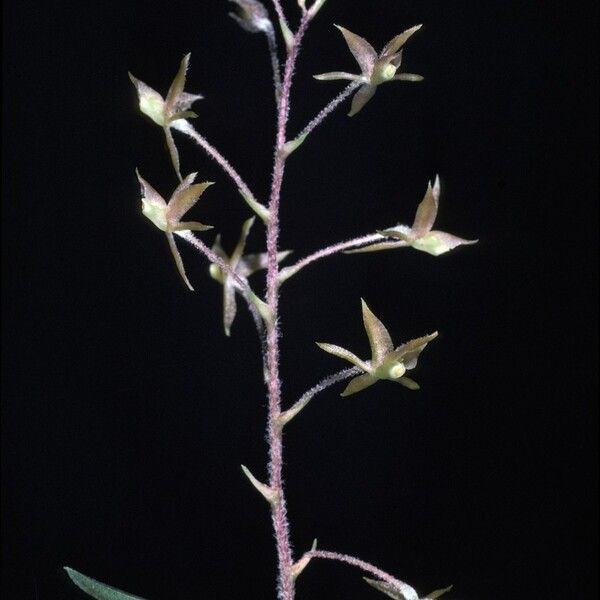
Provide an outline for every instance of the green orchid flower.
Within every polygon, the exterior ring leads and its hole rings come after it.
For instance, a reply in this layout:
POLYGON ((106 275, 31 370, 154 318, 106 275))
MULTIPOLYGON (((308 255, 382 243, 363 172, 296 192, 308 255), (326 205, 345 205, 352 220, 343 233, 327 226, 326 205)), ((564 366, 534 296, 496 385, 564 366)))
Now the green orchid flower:
POLYGON ((179 155, 171 132, 171 128, 183 130, 188 126, 186 119, 196 118, 197 114, 190 110, 193 103, 204 96, 197 94, 191 94, 184 91, 187 69, 189 64, 190 52, 183 57, 178 71, 171 85, 165 98, 149 86, 129 73, 129 77, 136 88, 138 94, 140 110, 157 124, 162 127, 165 134, 167 144, 173 165, 180 181, 182 181, 180 166, 179 155))
POLYGON ((435 600, 443 595, 452 589, 452 585, 445 588, 436 590, 421 598, 418 595, 414 588, 404 583, 400 583, 397 585, 384 581, 371 579, 363 576, 364 581, 377 590, 382 592, 386 595, 394 600, 435 600))
POLYGON ((476 244, 478 240, 467 240, 446 232, 432 229, 438 214, 440 190, 440 183, 439 176, 436 176, 433 187, 429 181, 424 197, 417 209, 414 221, 412 226, 401 225, 377 232, 381 235, 390 238, 395 238, 395 241, 384 241, 346 252, 347 254, 372 252, 392 249, 409 246, 435 256, 443 254, 461 245, 467 245, 476 244))
POLYGON ((402 47, 413 34, 420 29, 422 25, 417 25, 394 37, 383 49, 379 55, 365 39, 340 26, 335 25, 341 32, 350 50, 361 68, 361 74, 357 75, 344 72, 331 72, 313 76, 319 80, 343 80, 358 81, 363 83, 353 97, 351 109, 347 116, 353 116, 358 113, 373 96, 378 85, 390 81, 408 81, 417 82, 424 78, 420 75, 409 73, 397 73, 402 61, 402 47))
POLYGON ((429 181, 424 198, 418 206, 414 221, 412 226, 400 225, 390 229, 378 232, 383 235, 401 240, 415 249, 437 256, 447 252, 461 245, 468 245, 475 244, 479 240, 467 240, 449 233, 432 229, 437 217, 439 203, 440 189, 439 176, 436 176, 433 187, 429 181))
MULTIPOLYGON (((268 257, 266 253, 243 255, 248 235, 255 221, 255 216, 244 222, 239 240, 232 254, 228 256, 222 247, 220 235, 216 236, 212 249, 231 269, 238 276, 245 281, 251 275, 257 271, 267 268, 268 257)), ((223 321, 225 333, 229 337, 232 324, 236 316, 237 308, 235 293, 239 286, 230 273, 225 272, 218 265, 213 263, 209 268, 210 276, 223 285, 223 321)), ((278 253, 277 257, 278 263, 289 255, 291 251, 283 251, 278 253)))
POLYGON ((322 350, 346 360, 362 370, 364 374, 354 377, 349 383, 340 396, 346 396, 356 393, 372 385, 382 379, 393 381, 399 383, 412 390, 419 389, 419 385, 413 380, 405 375, 406 371, 413 369, 417 364, 418 356, 430 341, 439 335, 437 331, 426 336, 412 340, 395 348, 388 331, 378 318, 371 311, 364 300, 361 300, 364 326, 370 343, 372 357, 365 362, 349 351, 336 345, 325 343, 316 343, 322 350))
POLYGON ((188 280, 181 257, 175 243, 174 234, 181 234, 188 231, 203 231, 213 227, 197 222, 181 222, 181 217, 194 206, 203 193, 214 182, 207 182, 191 185, 198 173, 192 173, 185 178, 175 190, 168 202, 146 181, 139 174, 136 169, 137 176, 141 186, 142 200, 142 213, 157 227, 165 233, 178 270, 183 280, 190 290, 194 289, 188 280))

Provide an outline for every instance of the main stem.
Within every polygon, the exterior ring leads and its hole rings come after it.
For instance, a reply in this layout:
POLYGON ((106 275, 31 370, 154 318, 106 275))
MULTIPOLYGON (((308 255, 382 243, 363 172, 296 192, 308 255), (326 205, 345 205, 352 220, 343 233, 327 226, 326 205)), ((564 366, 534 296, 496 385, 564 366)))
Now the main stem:
POLYGON ((278 318, 279 285, 278 278, 279 270, 277 258, 279 230, 279 214, 280 196, 284 173, 286 157, 283 150, 286 140, 286 128, 288 123, 290 94, 293 74, 300 44, 309 21, 305 14, 294 37, 294 44, 288 51, 278 108, 275 153, 269 208, 270 218, 267 229, 267 248, 268 260, 266 300, 272 315, 272 322, 268 325, 266 342, 267 348, 268 400, 269 409, 267 434, 269 447, 269 485, 276 495, 276 500, 272 505, 272 519, 276 542, 278 562, 278 600, 293 600, 295 591, 294 578, 292 572, 293 563, 282 474, 283 457, 282 430, 277 421, 281 412, 281 382, 279 372, 279 344, 280 330, 278 318))

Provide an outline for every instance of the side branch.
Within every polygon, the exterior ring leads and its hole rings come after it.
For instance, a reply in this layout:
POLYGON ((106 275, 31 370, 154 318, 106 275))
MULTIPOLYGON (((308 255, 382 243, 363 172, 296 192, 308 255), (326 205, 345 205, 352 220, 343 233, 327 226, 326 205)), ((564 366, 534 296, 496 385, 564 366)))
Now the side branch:
POLYGON ((353 92, 363 83, 359 81, 353 81, 341 92, 324 107, 306 126, 296 138, 304 138, 323 122, 328 115, 332 112, 353 92))
POLYGON ((282 427, 294 418, 316 395, 334 384, 347 379, 362 372, 358 367, 352 367, 340 371, 325 378, 317 384, 305 392, 295 404, 287 410, 281 413, 278 420, 279 426, 282 427))
POLYGON ((407 600, 418 600, 418 597, 413 587, 401 581, 384 571, 367 562, 351 556, 335 552, 320 550, 312 550, 307 552, 304 556, 308 558, 319 558, 333 560, 349 564, 375 576, 380 580, 388 583, 403 594, 407 600))
POLYGON ((279 274, 279 283, 281 284, 306 266, 318 260, 336 253, 353 248, 356 248, 383 239, 382 234, 377 233, 370 234, 342 242, 329 246, 317 251, 292 265, 281 270, 279 274))
POLYGON ((233 180, 241 194, 254 211, 265 221, 267 218, 268 212, 266 208, 258 202, 248 186, 227 159, 199 133, 195 129, 190 123, 182 120, 182 124, 177 127, 178 130, 192 138, 198 145, 202 147, 209 156, 216 161, 229 176, 233 180))

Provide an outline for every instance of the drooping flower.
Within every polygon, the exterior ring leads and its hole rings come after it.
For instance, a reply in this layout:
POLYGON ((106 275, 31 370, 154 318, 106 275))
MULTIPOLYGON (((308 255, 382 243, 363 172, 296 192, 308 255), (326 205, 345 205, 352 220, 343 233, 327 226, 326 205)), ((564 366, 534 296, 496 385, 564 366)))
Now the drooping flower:
POLYGON ((398 80, 418 82, 422 80, 423 76, 410 73, 397 73, 402 61, 402 47, 413 34, 420 29, 422 25, 417 25, 392 38, 378 55, 370 43, 361 37, 340 26, 336 25, 343 35, 349 48, 361 68, 361 75, 352 74, 345 72, 331 72, 313 76, 319 80, 347 80, 363 82, 353 98, 349 116, 355 116, 373 96, 378 85, 390 81, 398 80))
POLYGON ((213 182, 205 182, 192 185, 197 173, 192 173, 185 178, 175 190, 168 202, 147 182, 136 172, 141 187, 142 199, 142 212, 157 227, 165 233, 179 273, 189 289, 194 290, 188 279, 184 267, 183 262, 175 243, 174 233, 181 233, 189 231, 204 231, 212 228, 212 226, 193 221, 187 222, 180 221, 182 216, 194 206, 202 194, 213 182))
POLYGON ((346 360, 362 370, 364 374, 354 377, 349 383, 340 396, 346 396, 356 393, 372 385, 378 380, 383 379, 397 382, 412 390, 419 389, 419 385, 413 380, 405 375, 406 371, 415 368, 419 355, 429 342, 438 336, 437 332, 409 341, 395 348, 388 331, 378 318, 371 312, 365 301, 361 299, 362 307, 363 322, 369 340, 372 355, 370 360, 364 361, 349 351, 336 345, 325 343, 316 343, 320 348, 329 353, 346 360))
POLYGON ((138 94, 140 110, 154 121, 158 125, 163 128, 172 163, 181 182, 179 155, 171 132, 171 128, 184 130, 187 124, 186 119, 198 117, 191 109, 192 103, 204 97, 198 94, 191 94, 184 91, 187 69, 189 64, 190 52, 183 57, 178 71, 165 98, 149 86, 129 73, 129 77, 136 88, 138 94))
POLYGON ((478 240, 467 240, 446 232, 432 229, 436 219, 438 211, 440 191, 440 182, 437 175, 433 186, 429 183, 424 197, 417 209, 414 221, 412 226, 401 225, 377 232, 384 236, 396 240, 379 242, 355 250, 347 251, 347 253, 361 253, 379 251, 409 246, 435 256, 445 253, 460 245, 470 245, 478 242, 478 240))
MULTIPOLYGON (((246 243, 251 228, 255 220, 255 216, 244 222, 239 240, 232 254, 228 256, 221 246, 220 234, 216 236, 212 249, 230 268, 232 272, 245 281, 251 275, 257 271, 267 268, 267 253, 243 255, 246 243)), ((223 285, 223 321, 225 333, 229 337, 231 327, 236 315, 237 309, 235 291, 240 287, 231 274, 224 271, 217 264, 212 263, 209 268, 210 276, 223 285)), ((277 254, 278 262, 282 261, 292 251, 282 251, 277 254)))

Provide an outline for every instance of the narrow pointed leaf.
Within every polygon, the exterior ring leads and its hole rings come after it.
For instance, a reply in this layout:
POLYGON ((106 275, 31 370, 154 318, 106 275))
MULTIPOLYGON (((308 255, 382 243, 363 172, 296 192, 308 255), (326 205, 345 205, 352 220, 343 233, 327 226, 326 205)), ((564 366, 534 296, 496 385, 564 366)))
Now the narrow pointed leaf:
POLYGON ((342 33, 349 48, 359 65, 363 75, 370 76, 377 57, 377 53, 368 41, 341 26, 335 25, 342 33))
POLYGON ((374 95, 377 87, 366 83, 365 85, 361 86, 353 97, 350 111, 347 115, 351 117, 357 114, 367 103, 374 95))
POLYGON ((374 384, 378 380, 369 374, 367 372, 366 374, 358 376, 352 379, 348 384, 340 396, 345 397, 356 393, 374 384))
POLYGON ((379 366, 387 355, 395 349, 388 331, 381 321, 372 313, 365 301, 361 299, 363 320, 364 326, 368 336, 371 349, 372 357, 371 363, 373 367, 379 366))
POLYGON ((183 58, 180 63, 179 69, 170 87, 166 97, 166 106, 167 114, 173 113, 175 104, 179 96, 183 91, 185 86, 186 74, 191 53, 187 53, 183 58))
POLYGON ((439 178, 436 176, 434 188, 429 183, 425 194, 417 209, 412 229, 415 236, 420 237, 429 232, 432 228, 437 216, 439 203, 439 178))
POLYGON ((168 232, 166 234, 171 252, 175 261, 178 270, 183 280, 187 286, 191 291, 195 291, 189 280, 186 274, 182 259, 180 254, 178 250, 172 233, 168 232))
POLYGON ((398 52, 398 51, 415 32, 419 30, 423 26, 419 24, 408 29, 393 38, 388 43, 381 52, 380 56, 386 56, 394 54, 398 52))
POLYGON ((84 592, 97 600, 144 600, 143 598, 130 594, 108 585, 100 582, 77 571, 69 567, 64 568, 72 582, 84 592))
POLYGON ((317 346, 323 350, 347 361, 367 372, 371 370, 370 366, 351 352, 339 346, 333 344, 316 342, 317 346))
POLYGON ((371 586, 394 600, 419 600, 418 595, 412 587, 405 583, 399 582, 395 585, 385 581, 371 579, 364 577, 362 578, 371 586))

